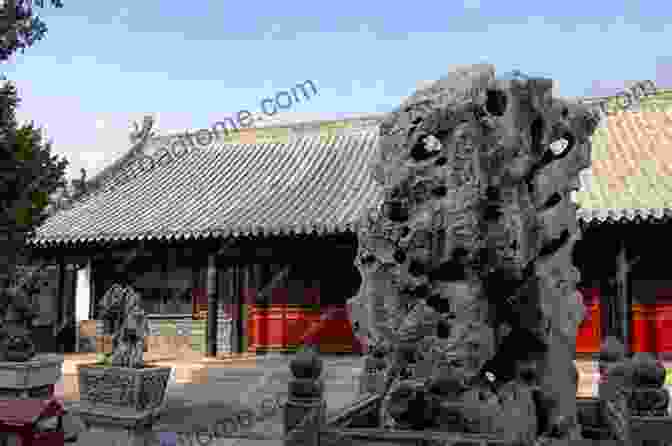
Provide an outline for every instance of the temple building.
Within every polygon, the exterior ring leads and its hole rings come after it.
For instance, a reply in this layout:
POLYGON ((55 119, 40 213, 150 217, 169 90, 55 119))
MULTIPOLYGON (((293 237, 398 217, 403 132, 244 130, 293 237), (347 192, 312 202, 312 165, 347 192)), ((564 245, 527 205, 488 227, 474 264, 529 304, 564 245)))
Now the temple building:
MULTIPOLYGON (((209 355, 244 352, 291 351, 309 336, 318 339, 323 351, 346 352, 361 350, 347 319, 346 301, 358 291, 361 280, 353 262, 357 245, 355 232, 360 214, 381 201, 381 191, 366 169, 375 156, 380 113, 337 120, 308 122, 240 130, 184 150, 177 135, 151 136, 143 146, 136 145, 121 160, 90 181, 90 187, 71 205, 57 211, 37 231, 31 243, 34 256, 76 273, 59 275, 61 281, 78 282, 58 285, 57 321, 76 315, 78 319, 96 320, 98 300, 114 282, 127 282, 140 292, 151 323, 150 350, 167 339, 209 355)), ((613 114, 593 137, 592 172, 576 194, 584 236, 575 249, 575 264, 581 268, 583 295, 590 310, 578 336, 577 351, 587 354, 598 350, 600 339, 610 333, 626 338, 635 351, 672 351, 672 322, 665 321, 672 289, 661 253, 672 247, 669 235, 672 204, 672 163, 672 113, 664 107, 672 102, 672 90, 645 98, 640 111, 613 114)))

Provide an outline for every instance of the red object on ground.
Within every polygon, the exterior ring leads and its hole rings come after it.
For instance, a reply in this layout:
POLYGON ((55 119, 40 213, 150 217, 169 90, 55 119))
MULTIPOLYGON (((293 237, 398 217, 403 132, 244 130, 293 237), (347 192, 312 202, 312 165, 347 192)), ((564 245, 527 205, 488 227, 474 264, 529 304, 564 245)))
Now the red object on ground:
POLYGON ((601 319, 600 296, 600 292, 599 288, 588 288, 579 290, 583 297, 586 308, 586 315, 583 322, 579 327, 576 340, 576 351, 580 353, 594 353, 600 351, 601 337, 601 319))
POLYGON ((11 432, 18 434, 21 441, 21 446, 62 446, 64 442, 64 433, 62 427, 62 418, 65 413, 63 406, 60 402, 55 399, 44 400, 34 399, 12 399, 10 400, 0 400, 0 432, 6 433, 11 432), (35 432, 35 426, 40 418, 59 417, 58 430, 50 432, 35 432))

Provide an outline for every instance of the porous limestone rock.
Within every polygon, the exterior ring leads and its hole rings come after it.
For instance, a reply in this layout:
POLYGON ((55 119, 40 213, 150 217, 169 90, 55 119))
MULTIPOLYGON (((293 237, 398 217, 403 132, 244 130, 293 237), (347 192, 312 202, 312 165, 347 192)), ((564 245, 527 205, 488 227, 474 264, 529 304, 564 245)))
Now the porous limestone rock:
MULTIPOLYGON (((534 390, 546 399, 547 436, 568 439, 575 430, 576 409, 573 361, 576 332, 585 312, 576 288, 580 273, 571 264, 571 250, 580 236, 571 192, 579 188, 579 172, 590 166, 590 139, 599 118, 585 107, 551 97, 551 79, 497 80, 492 65, 473 65, 457 69, 448 76, 415 93, 381 123, 377 160, 371 167, 373 177, 383 187, 383 204, 364 215, 358 236, 359 246, 355 263, 362 276, 362 286, 350 303, 359 309, 356 322, 370 338, 369 344, 388 343, 393 351, 401 346, 416 345, 419 353, 412 361, 391 355, 383 412, 388 424, 418 427, 419 401, 431 401, 429 388, 453 389, 438 395, 439 406, 463 407, 459 422, 449 428, 466 431, 478 426, 497 426, 509 437, 528 444, 537 436, 534 406, 528 384, 513 378, 519 364, 533 364, 534 390), (464 400, 472 392, 496 392, 497 398, 483 400, 483 420, 472 415, 479 412, 464 400), (520 423, 510 422, 506 413, 514 408, 523 415, 520 423), (416 406, 412 420, 403 414, 416 406)), ((427 426, 446 425, 439 420, 427 420, 427 426)))

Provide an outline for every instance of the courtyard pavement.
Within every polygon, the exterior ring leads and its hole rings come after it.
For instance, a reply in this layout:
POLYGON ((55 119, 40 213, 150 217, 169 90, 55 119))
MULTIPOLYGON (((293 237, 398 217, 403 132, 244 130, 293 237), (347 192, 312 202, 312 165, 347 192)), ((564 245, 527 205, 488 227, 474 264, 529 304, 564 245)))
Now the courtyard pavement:
MULTIPOLYGON (((181 431, 200 431, 199 427, 214 426, 217 422, 236 415, 246 408, 259 413, 261 400, 277 398, 285 402, 290 375, 289 366, 290 357, 268 357, 231 362, 227 365, 220 363, 213 363, 200 368, 198 373, 191 376, 197 378, 197 382, 179 382, 174 373, 168 386, 165 410, 155 431, 163 432, 162 436, 171 436, 170 432, 181 431)), ((361 370, 362 358, 357 356, 344 357, 325 357, 325 390, 328 412, 340 409, 354 401, 357 395, 358 376, 361 370)), ((201 443, 193 436, 191 444, 238 446, 279 446, 283 435, 282 410, 278 409, 272 414, 255 423, 251 427, 238 431, 271 437, 276 440, 221 438, 209 440, 207 436, 200 436, 201 443)), ((594 362, 587 361, 576 361, 580 374, 580 380, 578 396, 585 397, 593 396, 596 391, 597 371, 594 362)), ((81 432, 76 445, 94 445, 98 434, 81 432)), ((70 417, 65 428, 80 431, 81 426, 76 418, 70 417)), ((66 406, 76 405, 76 401, 66 400, 66 406)), ((167 438, 165 444, 173 444, 167 438)), ((160 445, 158 439, 155 444, 160 445)))
MULTIPOLYGON (((168 387, 165 410, 154 430, 170 437, 170 432, 181 431, 198 431, 203 427, 216 425, 218 421, 235 416, 245 409, 250 409, 259 414, 262 400, 278 399, 285 402, 290 377, 289 358, 269 358, 245 364, 238 363, 229 367, 219 366, 208 366, 205 373, 201 373, 198 383, 177 383, 173 377, 168 387)), ((357 393, 357 375, 360 369, 361 357, 325 358, 325 393, 329 412, 342 408, 355 400, 357 393)), ((283 432, 282 409, 270 410, 262 420, 238 432, 274 437, 274 440, 222 438, 208 440, 207 436, 201 436, 201 444, 193 437, 193 443, 214 446, 226 445, 251 446, 265 444, 281 445, 283 432)), ((67 429, 80 432, 76 445, 91 445, 100 440, 100 433, 83 432, 82 427, 76 417, 69 417, 67 429)), ((66 401, 66 407, 76 406, 76 401, 66 401)))

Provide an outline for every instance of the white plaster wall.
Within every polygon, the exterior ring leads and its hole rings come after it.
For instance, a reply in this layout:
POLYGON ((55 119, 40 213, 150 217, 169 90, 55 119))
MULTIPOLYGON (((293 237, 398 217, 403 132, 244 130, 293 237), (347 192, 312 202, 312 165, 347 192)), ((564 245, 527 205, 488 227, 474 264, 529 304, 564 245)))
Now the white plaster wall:
POLYGON ((88 320, 89 318, 89 310, 91 298, 90 282, 91 270, 91 266, 89 262, 86 267, 77 271, 76 289, 75 298, 75 312, 77 321, 88 320))

